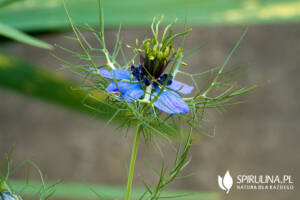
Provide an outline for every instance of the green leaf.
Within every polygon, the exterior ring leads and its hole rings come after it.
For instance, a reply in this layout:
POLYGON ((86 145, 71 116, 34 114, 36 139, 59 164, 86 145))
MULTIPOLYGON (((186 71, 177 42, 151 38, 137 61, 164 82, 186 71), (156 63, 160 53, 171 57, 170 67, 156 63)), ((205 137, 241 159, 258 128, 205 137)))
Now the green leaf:
MULTIPOLYGON (((120 186, 95 185, 86 186, 86 184, 72 183, 61 183, 55 186, 56 190, 53 197, 57 198, 80 199, 99 199, 95 193, 99 194, 100 197, 102 197, 101 200, 108 199, 123 199, 125 195, 125 188, 120 186)), ((207 192, 202 192, 180 191, 170 190, 163 193, 165 198, 170 197, 175 197, 179 200, 196 200, 194 199, 201 200, 217 200, 221 198, 217 193, 207 192)), ((28 187, 23 191, 21 195, 28 196, 36 195, 36 191, 43 185, 39 182, 34 181, 30 181, 28 187)), ((24 186, 28 184, 24 181, 15 180, 10 182, 14 190, 18 191, 24 188, 24 186)), ((133 189, 132 198, 137 200, 139 196, 143 194, 144 189, 140 188, 133 189)), ((45 185, 51 185, 54 183, 49 183, 45 185)))
MULTIPOLYGON (((84 90, 74 89, 79 84, 69 81, 64 77, 49 71, 36 67, 24 62, 19 61, 0 53, 0 86, 6 88, 16 91, 24 95, 33 97, 53 103, 54 103, 73 110, 89 114, 105 119, 109 119, 116 111, 116 110, 106 105, 87 96, 89 92, 84 90), (89 105, 91 107, 99 107, 103 112, 97 114, 85 105, 89 105), (86 103, 83 106, 83 99, 86 103)), ((105 98, 105 95, 96 91, 93 95, 99 98, 105 98)), ((114 118, 114 121, 122 119, 122 113, 118 113, 120 114, 114 118)))
MULTIPOLYGON (((295 22, 300 21, 300 4, 299 0, 258 0, 254 1, 248 0, 228 0, 224 1, 216 0, 188 0, 188 23, 191 25, 210 25, 255 24, 295 22)), ((186 0, 163 1, 159 0, 146 1, 136 0, 118 0, 108 1, 103 1, 105 26, 117 26, 121 24, 125 26, 143 26, 151 24, 153 16, 159 16, 163 14, 165 17, 165 23, 172 22, 175 18, 179 19, 179 24, 183 24, 185 16, 185 4, 186 0)), ((4 23, 23 30, 32 31, 63 29, 71 27, 69 26, 61 0, 24 0, 26 1, 16 3, 1 10, 0 15, 0 20, 4 23)), ((77 22, 98 26, 98 8, 95 0, 66 0, 67 6, 74 21, 77 22)))
POLYGON ((6 6, 7 6, 18 1, 23 1, 21 0, 0 0, 0 8, 6 6))
POLYGON ((19 31, 16 29, 1 23, 0 21, 0 35, 7 37, 11 39, 17 40, 17 41, 21 42, 34 46, 41 48, 48 49, 52 49, 52 47, 51 45, 37 39, 20 31, 19 31))

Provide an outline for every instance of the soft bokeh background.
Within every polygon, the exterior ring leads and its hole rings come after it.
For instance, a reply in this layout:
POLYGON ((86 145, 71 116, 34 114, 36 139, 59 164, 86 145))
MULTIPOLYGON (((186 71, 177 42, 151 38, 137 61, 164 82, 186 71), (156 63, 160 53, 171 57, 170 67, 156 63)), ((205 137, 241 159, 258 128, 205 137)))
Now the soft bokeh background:
MULTIPOLYGON (((241 97, 246 103, 229 107, 224 113, 209 112, 210 123, 206 123, 206 131, 210 136, 199 133, 192 149, 192 161, 184 173, 195 173, 190 177, 171 184, 171 188, 199 191, 218 192, 222 193, 217 184, 217 175, 222 175, 229 169, 234 178, 237 174, 290 174, 294 179, 295 191, 238 191, 234 188, 228 196, 221 197, 227 199, 297 199, 299 192, 297 184, 300 173, 299 140, 300 109, 298 104, 300 99, 299 63, 300 41, 300 24, 296 22, 260 25, 251 25, 248 33, 230 62, 228 66, 235 66, 241 64, 248 64, 239 81, 242 85, 251 85, 259 83, 268 82, 266 86, 241 97)), ((77 182, 84 180, 90 183, 114 185, 121 185, 126 183, 126 174, 133 135, 131 130, 127 135, 117 130, 115 125, 107 126, 105 121, 100 120, 95 117, 77 112, 54 104, 28 97, 3 87, 0 90, 0 150, 1 160, 12 144, 16 144, 13 159, 16 164, 29 157, 41 168, 47 179, 54 181, 60 179, 77 182)), ((192 72, 198 72, 223 63, 226 57, 244 30, 246 26, 210 26, 194 26, 186 41, 186 49, 190 49, 218 34, 219 38, 185 61, 189 63, 188 70, 192 72)), ((5 41, 1 43, 1 51, 29 62, 63 76, 74 79, 73 75, 60 69, 59 62, 49 54, 49 51, 40 49, 23 44, 5 41)), ((159 167, 160 155, 150 146, 141 145, 138 159, 134 184, 142 186, 140 179, 145 178, 151 182, 155 180, 153 173, 145 161, 147 157, 159 167)), ((124 27, 121 33, 121 39, 126 43, 133 44, 136 37, 143 38, 150 35, 148 28, 131 26, 124 27)), ((77 47, 63 37, 70 32, 36 34, 36 37, 51 44, 57 43, 76 49, 77 47)), ((109 49, 113 48, 113 44, 117 28, 107 28, 105 33, 109 49)), ((166 159, 171 163, 175 153, 165 142, 162 146, 166 159)))

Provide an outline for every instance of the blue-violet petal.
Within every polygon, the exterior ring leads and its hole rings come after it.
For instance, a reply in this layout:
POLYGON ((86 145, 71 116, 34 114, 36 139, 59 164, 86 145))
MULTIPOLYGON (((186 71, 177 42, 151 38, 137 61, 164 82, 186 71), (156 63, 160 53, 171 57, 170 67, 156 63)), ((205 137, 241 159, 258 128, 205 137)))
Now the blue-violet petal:
MULTIPOLYGON (((189 112, 189 108, 188 106, 181 96, 174 92, 170 91, 163 91, 160 95, 158 99, 154 102, 154 106, 163 111, 170 114, 175 114, 182 113, 184 114, 189 112)), ((151 99, 155 98, 155 97, 158 93, 159 90, 158 90, 151 95, 151 99)))
POLYGON ((166 86, 166 87, 182 94, 187 95, 185 94, 189 94, 193 91, 194 87, 184 83, 180 82, 181 81, 172 80, 172 81, 171 85, 166 86))

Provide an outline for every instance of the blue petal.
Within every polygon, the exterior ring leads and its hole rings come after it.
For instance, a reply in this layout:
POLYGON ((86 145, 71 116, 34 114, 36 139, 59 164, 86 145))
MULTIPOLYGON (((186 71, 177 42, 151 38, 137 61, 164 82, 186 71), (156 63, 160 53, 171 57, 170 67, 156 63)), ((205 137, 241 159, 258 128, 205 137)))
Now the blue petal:
MULTIPOLYGON (((10 193, 5 191, 5 192, 2 193, 3 197, 3 200, 22 200, 22 199, 18 194, 14 193, 14 194, 16 197, 16 198, 10 194, 10 193)), ((0 196, 0 200, 2 200, 1 195, 0 196)))
MULTIPOLYGON (((163 111, 167 113, 172 114, 182 113, 184 114, 189 112, 189 108, 185 101, 177 93, 169 91, 163 91, 160 95, 158 99, 154 102, 154 106, 163 111)), ((155 98, 155 97, 158 93, 159 90, 157 88, 157 92, 156 90, 151 97, 151 99, 155 98)))
MULTIPOLYGON (((125 79, 129 80, 131 76, 130 72, 126 70, 120 69, 111 70, 111 71, 104 69, 98 69, 98 72, 105 78, 113 79, 115 78, 117 80, 125 79)), ((94 68, 89 68, 89 70, 91 70, 94 74, 95 72, 94 68)))
POLYGON ((127 102, 131 102, 134 100, 139 99, 144 95, 144 91, 141 87, 140 83, 133 83, 117 82, 117 86, 116 84, 113 80, 108 86, 106 89, 107 92, 119 92, 124 96, 120 96, 120 100, 123 100, 123 97, 127 102))
POLYGON ((167 86, 166 87, 180 93, 185 95, 188 94, 189 94, 193 91, 194 87, 181 82, 180 81, 172 80, 172 84, 167 86))
POLYGON ((6 192, 4 193, 3 194, 3 200, 16 200, 12 195, 6 192))
MULTIPOLYGON (((126 92, 123 96, 124 98, 127 102, 131 102, 137 99, 139 99, 144 95, 144 91, 140 88, 140 86, 138 87, 137 85, 139 84, 135 84, 136 86, 136 87, 126 91, 126 92)), ((119 98, 122 100, 124 99, 121 97, 119 98)))

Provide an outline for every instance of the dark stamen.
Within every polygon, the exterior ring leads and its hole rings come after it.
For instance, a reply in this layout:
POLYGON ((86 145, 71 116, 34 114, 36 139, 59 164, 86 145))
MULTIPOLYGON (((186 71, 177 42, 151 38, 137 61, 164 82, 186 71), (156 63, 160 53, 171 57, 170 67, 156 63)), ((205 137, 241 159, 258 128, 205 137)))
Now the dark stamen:
POLYGON ((162 85, 164 85, 169 75, 169 79, 167 83, 165 84, 167 85, 171 85, 172 83, 173 76, 172 75, 164 74, 162 75, 158 78, 158 82, 162 85))
POLYGON ((148 86, 152 84, 155 87, 159 87, 159 85, 164 85, 166 81, 167 81, 166 86, 171 85, 172 83, 173 76, 168 74, 166 74, 160 75, 157 79, 156 77, 157 82, 153 82, 152 79, 154 77, 149 77, 149 74, 147 73, 142 65, 136 66, 132 65, 134 66, 131 66, 132 75, 136 78, 142 83, 146 86, 148 86), (166 80, 168 79, 168 81, 166 80))
POLYGON ((151 80, 150 78, 146 77, 145 76, 144 83, 147 87, 148 86, 150 85, 152 81, 151 80))

